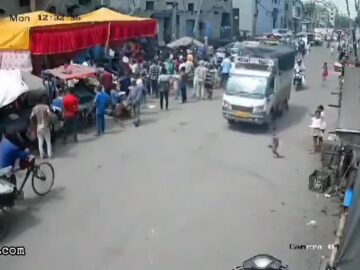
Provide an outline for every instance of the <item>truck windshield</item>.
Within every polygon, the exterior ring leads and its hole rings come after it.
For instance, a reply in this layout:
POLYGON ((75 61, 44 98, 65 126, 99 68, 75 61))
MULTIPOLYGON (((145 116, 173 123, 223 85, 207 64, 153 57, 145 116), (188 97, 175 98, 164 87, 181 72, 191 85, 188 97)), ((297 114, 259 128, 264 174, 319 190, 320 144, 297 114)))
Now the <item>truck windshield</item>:
POLYGON ((260 98, 264 98, 266 93, 267 80, 268 79, 263 77, 249 76, 236 76, 234 77, 230 77, 226 88, 226 92, 225 93, 229 95, 248 96, 252 96, 260 98))

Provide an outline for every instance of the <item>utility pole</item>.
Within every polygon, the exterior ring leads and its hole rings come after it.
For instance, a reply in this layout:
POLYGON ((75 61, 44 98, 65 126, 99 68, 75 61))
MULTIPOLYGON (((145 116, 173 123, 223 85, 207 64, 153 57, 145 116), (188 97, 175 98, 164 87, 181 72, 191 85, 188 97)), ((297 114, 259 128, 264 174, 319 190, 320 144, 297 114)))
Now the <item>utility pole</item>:
POLYGON ((172 16, 172 41, 175 41, 177 38, 177 21, 178 7, 178 3, 174 1, 173 3, 172 16))
POLYGON ((260 0, 255 0, 255 8, 253 16, 254 16, 253 21, 253 37, 255 37, 256 33, 257 25, 258 9, 258 5, 260 0))
POLYGON ((197 14, 194 27, 193 32, 193 38, 196 38, 196 35, 198 27, 199 20, 200 14, 200 12, 202 8, 203 0, 201 0, 199 4, 198 11, 197 9, 197 14))
POLYGON ((36 10, 36 0, 31 0, 30 3, 30 8, 31 12, 37 11, 36 10))
MULTIPOLYGON (((357 59, 358 56, 357 47, 356 36, 356 32, 355 30, 356 26, 355 22, 354 25, 352 22, 350 10, 349 5, 349 1, 347 0, 345 0, 347 9, 347 11, 349 19, 349 25, 350 23, 349 30, 350 30, 352 35, 353 43, 354 54, 357 59)), ((356 5, 356 2, 355 3, 356 5)))

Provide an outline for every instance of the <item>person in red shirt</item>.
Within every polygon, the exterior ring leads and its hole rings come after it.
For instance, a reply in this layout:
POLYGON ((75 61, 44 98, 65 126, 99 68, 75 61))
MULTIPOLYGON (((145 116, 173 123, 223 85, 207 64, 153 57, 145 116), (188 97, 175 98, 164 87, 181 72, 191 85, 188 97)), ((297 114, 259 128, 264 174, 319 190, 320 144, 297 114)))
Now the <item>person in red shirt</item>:
POLYGON ((79 107, 79 102, 78 98, 74 95, 74 89, 70 88, 67 94, 64 96, 63 101, 63 105, 64 127, 64 132, 63 143, 66 143, 67 138, 70 134, 74 136, 74 141, 77 142, 77 122, 79 107))
POLYGON ((111 91, 113 86, 113 77, 111 73, 105 71, 101 71, 100 73, 100 77, 101 83, 103 87, 108 94, 110 94, 111 91))

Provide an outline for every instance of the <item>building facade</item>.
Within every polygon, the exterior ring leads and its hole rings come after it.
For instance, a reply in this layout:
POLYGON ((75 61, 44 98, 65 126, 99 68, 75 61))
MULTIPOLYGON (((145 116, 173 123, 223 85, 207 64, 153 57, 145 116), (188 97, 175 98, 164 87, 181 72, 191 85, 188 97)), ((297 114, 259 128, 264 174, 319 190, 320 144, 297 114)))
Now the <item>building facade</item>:
POLYGON ((332 0, 304 0, 302 1, 312 9, 310 13, 308 15, 313 27, 324 28, 331 28, 335 26, 335 23, 336 17, 338 13, 338 9, 337 7, 332 0))
POLYGON ((257 7, 258 12, 258 16, 256 24, 256 35, 261 35, 265 33, 271 33, 273 29, 280 28, 286 28, 287 24, 286 20, 286 3, 288 3, 288 0, 284 1, 285 0, 258 0, 257 7))
POLYGON ((233 14, 239 14, 238 18, 236 23, 234 23, 234 28, 237 27, 240 35, 253 35, 254 25, 255 4, 255 0, 233 0, 233 14))
POLYGON ((210 40, 227 39, 231 39, 233 34, 232 29, 232 0, 177 0, 161 0, 151 1, 147 0, 145 1, 138 1, 132 10, 133 14, 157 19, 159 23, 158 39, 160 43, 167 43, 174 39, 186 36, 194 37, 202 40, 206 37, 210 40))
POLYGON ((291 30, 296 33, 301 32, 303 29, 304 9, 303 1, 299 0, 291 0, 286 3, 287 19, 287 28, 291 30))
POLYGON ((265 33, 271 33, 273 29, 278 28, 288 28, 289 23, 292 19, 291 5, 289 3, 293 0, 233 0, 233 4, 234 10, 239 8, 239 29, 240 33, 248 33, 251 35, 261 35, 265 33))

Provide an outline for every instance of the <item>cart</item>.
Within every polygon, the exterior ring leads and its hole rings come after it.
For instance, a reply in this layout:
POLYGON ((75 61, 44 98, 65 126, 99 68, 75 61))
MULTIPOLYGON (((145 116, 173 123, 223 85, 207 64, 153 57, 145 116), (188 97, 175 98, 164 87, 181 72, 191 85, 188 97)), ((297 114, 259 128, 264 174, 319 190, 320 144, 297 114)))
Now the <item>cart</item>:
POLYGON ((48 89, 51 100, 51 110, 56 113, 60 119, 62 119, 63 109, 62 104, 62 100, 60 96, 60 91, 64 91, 69 88, 74 88, 74 94, 79 100, 79 117, 80 123, 89 126, 94 123, 95 115, 94 99, 95 97, 95 87, 99 85, 99 83, 96 77, 97 69, 80 65, 73 64, 71 65, 65 65, 52 69, 45 70, 42 72, 42 76, 44 84, 48 89))

